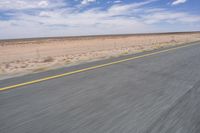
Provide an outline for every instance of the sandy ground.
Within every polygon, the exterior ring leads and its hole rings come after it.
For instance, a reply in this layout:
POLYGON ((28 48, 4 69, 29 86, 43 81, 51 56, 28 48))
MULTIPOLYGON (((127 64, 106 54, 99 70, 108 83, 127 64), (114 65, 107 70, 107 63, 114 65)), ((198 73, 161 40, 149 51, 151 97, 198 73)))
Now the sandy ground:
POLYGON ((178 34, 139 35, 115 36, 106 36, 88 37, 66 38, 39 39, 25 40, 0 41, 0 77, 25 73, 39 72, 57 67, 60 67, 76 63, 83 62, 100 59, 129 54, 155 49, 168 46, 179 45, 186 43, 200 40, 200 33, 180 33, 178 34))

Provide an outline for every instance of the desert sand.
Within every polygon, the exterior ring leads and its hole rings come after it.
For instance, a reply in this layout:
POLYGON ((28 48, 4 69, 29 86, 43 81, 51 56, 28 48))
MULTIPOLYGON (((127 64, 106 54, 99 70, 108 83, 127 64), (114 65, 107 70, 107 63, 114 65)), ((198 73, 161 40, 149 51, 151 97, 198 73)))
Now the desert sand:
POLYGON ((190 42, 200 41, 200 32, 194 33, 178 33, 174 34, 170 33, 166 34, 157 34, 135 35, 129 35, 107 36, 102 36, 80 37, 54 38, 34 39, 12 40, 8 40, 0 41, 0 76, 13 75, 24 73, 38 72, 51 69, 57 67, 62 67, 67 65, 76 64, 82 62, 90 61, 107 58, 114 57, 127 54, 131 54, 139 52, 151 50, 170 46, 179 45, 190 42))

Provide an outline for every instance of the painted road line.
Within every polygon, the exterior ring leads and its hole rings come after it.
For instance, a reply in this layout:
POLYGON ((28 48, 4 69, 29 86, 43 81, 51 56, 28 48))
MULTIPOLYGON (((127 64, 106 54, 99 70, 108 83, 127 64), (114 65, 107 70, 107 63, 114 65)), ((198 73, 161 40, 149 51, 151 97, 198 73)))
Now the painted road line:
POLYGON ((136 59, 145 57, 158 54, 170 51, 175 50, 182 48, 191 46, 196 45, 198 45, 198 43, 196 44, 191 44, 179 46, 172 48, 151 53, 138 56, 133 57, 129 57, 129 58, 116 61, 108 63, 103 64, 90 67, 86 68, 73 71, 64 73, 62 74, 51 76, 39 79, 26 82, 22 83, 9 86, 1 88, 0 87, 0 91, 5 91, 10 89, 14 89, 15 88, 24 86, 33 84, 49 80, 59 78, 66 76, 68 76, 74 74, 83 72, 96 69, 108 66, 117 64, 128 61, 136 59))

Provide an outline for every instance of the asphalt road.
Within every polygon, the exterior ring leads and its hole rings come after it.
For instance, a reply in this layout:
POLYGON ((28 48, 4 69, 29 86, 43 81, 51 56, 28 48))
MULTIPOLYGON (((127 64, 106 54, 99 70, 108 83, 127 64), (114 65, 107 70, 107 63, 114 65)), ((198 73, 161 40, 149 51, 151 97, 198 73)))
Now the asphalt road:
MULTIPOLYGON (((68 76, 34 84, 20 87, 5 91, 0 91, 0 133, 199 133, 200 131, 200 42, 199 44, 153 55, 146 57, 125 62, 68 76)), ((0 86, 11 85, 11 84, 37 78, 48 74, 46 73, 31 75, 0 81, 0 86)), ((85 64, 69 68, 69 70, 89 65, 85 64)), ((50 72, 48 73, 56 73, 61 72, 65 69, 50 72)), ((101 63, 102 61, 94 63, 96 64, 101 63)), ((122 57, 114 59, 118 60, 122 57)))

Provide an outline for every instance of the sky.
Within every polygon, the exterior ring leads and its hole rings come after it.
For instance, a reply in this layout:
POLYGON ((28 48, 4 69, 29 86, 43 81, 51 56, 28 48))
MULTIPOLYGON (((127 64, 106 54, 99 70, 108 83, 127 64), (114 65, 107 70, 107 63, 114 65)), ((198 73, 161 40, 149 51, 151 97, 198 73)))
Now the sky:
POLYGON ((149 33, 160 32, 171 32, 194 31, 200 31, 200 0, 0 0, 0 39, 28 38, 37 37, 45 37, 68 36, 96 35, 115 34, 149 33))

